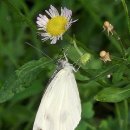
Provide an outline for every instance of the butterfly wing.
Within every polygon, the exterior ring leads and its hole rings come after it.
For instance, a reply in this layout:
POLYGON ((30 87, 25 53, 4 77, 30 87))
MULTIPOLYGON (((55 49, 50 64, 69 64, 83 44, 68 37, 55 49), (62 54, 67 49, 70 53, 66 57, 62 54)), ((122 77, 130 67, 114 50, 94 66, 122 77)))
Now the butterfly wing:
POLYGON ((72 72, 67 72, 69 73, 65 76, 67 77, 66 82, 66 91, 64 96, 62 109, 61 112, 60 123, 61 121, 60 126, 61 126, 59 130, 74 130, 78 124, 81 118, 81 105, 80 101, 79 94, 76 81, 75 82, 75 78, 72 72))
POLYGON ((33 128, 33 130, 74 130, 75 128, 78 124, 80 120, 81 116, 81 107, 79 95, 78 91, 77 86, 74 75, 71 70, 67 69, 68 70, 63 69, 58 72, 49 85, 41 101, 36 117, 33 128))

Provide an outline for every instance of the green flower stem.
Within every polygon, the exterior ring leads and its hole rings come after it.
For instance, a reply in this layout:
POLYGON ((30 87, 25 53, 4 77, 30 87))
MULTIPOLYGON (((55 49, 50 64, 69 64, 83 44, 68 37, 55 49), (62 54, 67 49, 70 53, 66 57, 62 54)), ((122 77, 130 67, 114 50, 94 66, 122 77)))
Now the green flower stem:
POLYGON ((130 63, 126 60, 128 59, 122 58, 120 58, 115 56, 111 56, 112 62, 114 62, 112 63, 117 62, 115 63, 120 65, 123 64, 128 65, 130 63))
POLYGON ((117 62, 115 63, 120 65, 123 64, 127 66, 130 65, 129 61, 125 58, 120 58, 115 56, 111 56, 112 62, 114 62, 112 61, 117 62))
POLYGON ((128 104, 127 100, 124 100, 124 107, 125 113, 124 126, 124 130, 128 130, 128 104))
POLYGON ((120 129, 121 130, 122 130, 122 122, 121 115, 119 107, 119 104, 117 103, 115 103, 116 112, 119 125, 120 129))
POLYGON ((119 42, 121 49, 123 58, 127 57, 126 56, 126 51, 123 40, 122 40, 116 31, 114 31, 114 36, 119 42))
POLYGON ((69 42, 73 44, 73 39, 76 43, 77 45, 78 43, 78 47, 79 46, 85 50, 87 50, 85 51, 91 54, 95 54, 93 50, 88 49, 85 45, 85 44, 79 41, 73 37, 73 38, 67 34, 66 34, 64 38, 69 41, 69 42))
POLYGON ((111 56, 112 60, 118 61, 122 62, 127 60, 127 59, 114 56, 111 56))
POLYGON ((76 50, 81 57, 83 54, 79 49, 77 45, 75 40, 73 38, 72 42, 76 50))
POLYGON ((128 27, 129 33, 130 35, 130 21, 129 14, 126 2, 125 0, 121 0, 124 8, 127 20, 128 27))
POLYGON ((90 124, 91 123, 86 122, 87 127, 91 129, 92 130, 96 130, 96 128, 90 124))

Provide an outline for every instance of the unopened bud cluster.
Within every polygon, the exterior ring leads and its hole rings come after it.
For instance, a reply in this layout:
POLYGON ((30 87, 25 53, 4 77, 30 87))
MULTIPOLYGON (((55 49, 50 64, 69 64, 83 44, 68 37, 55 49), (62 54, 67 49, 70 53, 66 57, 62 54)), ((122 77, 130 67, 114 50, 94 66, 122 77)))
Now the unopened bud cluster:
POLYGON ((100 52, 100 59, 106 63, 107 61, 111 61, 111 60, 109 52, 107 52, 103 50, 103 51, 100 52))
POLYGON ((108 22, 110 21, 105 21, 103 25, 104 32, 105 31, 107 31, 109 37, 110 32, 113 36, 113 31, 114 29, 113 25, 108 22))

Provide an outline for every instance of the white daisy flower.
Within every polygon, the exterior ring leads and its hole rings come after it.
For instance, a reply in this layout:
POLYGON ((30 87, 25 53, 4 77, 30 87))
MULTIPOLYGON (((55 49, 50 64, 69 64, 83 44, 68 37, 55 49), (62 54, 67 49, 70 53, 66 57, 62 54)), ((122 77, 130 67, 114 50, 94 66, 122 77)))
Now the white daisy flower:
POLYGON ((72 15, 72 11, 66 8, 67 7, 62 8, 61 6, 61 13, 60 15, 58 11, 54 6, 50 5, 50 7, 49 11, 47 10, 44 11, 51 17, 49 18, 45 15, 39 14, 38 18, 37 16, 37 21, 36 21, 38 28, 38 30, 44 31, 45 32, 40 32, 41 36, 42 36, 42 40, 45 41, 49 39, 51 40, 51 44, 55 44, 57 41, 57 40, 61 39, 62 41, 62 36, 68 29, 72 24, 72 23, 78 21, 76 20, 73 21, 71 17, 72 15))

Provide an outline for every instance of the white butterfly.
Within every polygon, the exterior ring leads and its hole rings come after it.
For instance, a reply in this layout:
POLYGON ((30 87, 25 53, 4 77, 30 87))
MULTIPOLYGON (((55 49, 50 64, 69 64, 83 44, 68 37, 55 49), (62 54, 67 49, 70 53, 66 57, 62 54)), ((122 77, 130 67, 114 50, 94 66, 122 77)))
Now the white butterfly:
POLYGON ((59 65, 60 65, 61 68, 60 69, 55 75, 49 84, 41 101, 35 120, 33 128, 33 130, 74 130, 78 124, 81 118, 81 104, 79 96, 79 94, 76 81, 73 73, 74 69, 74 67, 69 63, 68 62, 67 57, 66 60, 61 60, 59 65))

